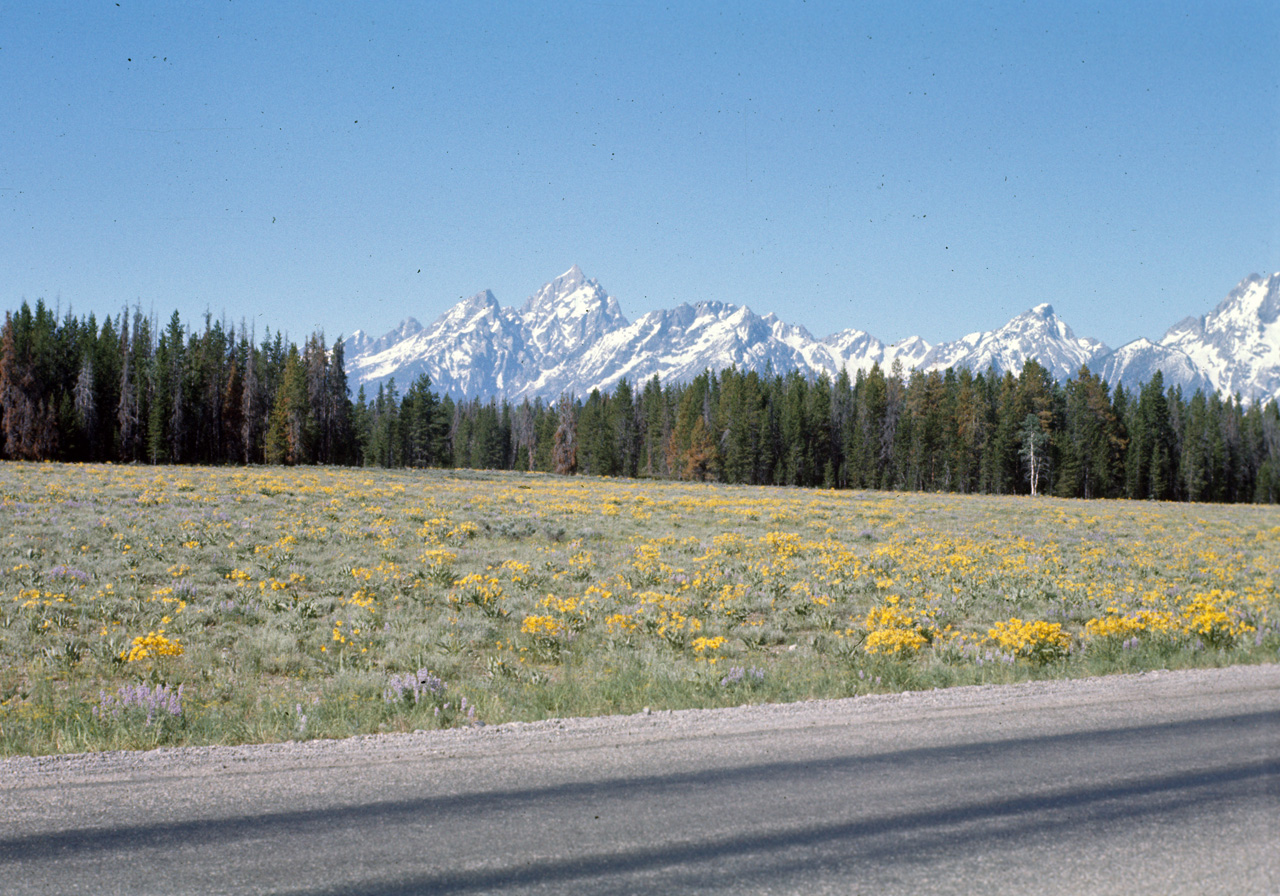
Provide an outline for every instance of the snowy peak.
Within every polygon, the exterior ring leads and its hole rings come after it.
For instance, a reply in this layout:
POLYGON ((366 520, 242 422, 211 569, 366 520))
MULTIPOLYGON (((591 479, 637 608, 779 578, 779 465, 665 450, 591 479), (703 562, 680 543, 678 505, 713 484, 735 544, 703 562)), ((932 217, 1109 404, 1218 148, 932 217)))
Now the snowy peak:
POLYGON ((1256 274, 1246 278, 1208 314, 1199 318, 1187 318, 1170 328, 1160 342, 1160 347, 1184 353, 1216 390, 1229 394, 1239 394, 1247 400, 1260 400, 1280 396, 1280 273, 1264 278, 1256 274))
POLYGON ((445 318, 452 320, 464 320, 491 313, 500 313, 501 308, 494 294, 488 290, 483 290, 460 302, 446 313, 445 318))
POLYGON ((488 289, 457 303, 426 328, 411 317, 376 341, 359 330, 345 343, 351 382, 372 387, 393 377, 401 389, 425 373, 437 389, 459 398, 503 396, 515 400, 612 389, 623 377, 636 384, 657 376, 664 382, 686 381, 707 369, 738 368, 784 374, 795 369, 807 375, 865 372, 878 363, 886 372, 899 362, 903 370, 942 370, 949 367, 1017 373, 1033 358, 1060 381, 1075 376, 1084 364, 1113 384, 1137 387, 1160 369, 1168 386, 1240 394, 1246 401, 1280 398, 1280 275, 1247 277, 1207 315, 1187 318, 1170 328, 1158 343, 1142 338, 1112 352, 1099 340, 1077 337, 1049 303, 1038 304, 993 331, 979 332, 933 346, 916 336, 887 345, 864 331, 851 328, 817 340, 806 329, 725 301, 701 301, 650 312, 629 324, 616 300, 576 265, 538 289, 519 309, 504 308, 488 289))
POLYGON ((939 344, 925 354, 916 365, 926 370, 943 370, 949 367, 967 367, 972 370, 983 371, 994 366, 997 372, 1020 372, 1028 360, 1034 359, 1048 370, 1055 379, 1064 380, 1075 375, 1081 367, 1107 351, 1107 347, 1098 340, 1077 337, 1068 325, 1057 316, 1050 304, 1042 303, 1017 316, 995 331, 972 333, 955 342, 939 344))
POLYGON ((561 299, 577 293, 588 281, 578 265, 574 264, 570 269, 543 286, 539 291, 529 298, 521 309, 521 314, 527 314, 557 304, 561 299))
POLYGON ((776 318, 762 318, 746 307, 717 301, 705 301, 648 313, 631 324, 608 333, 569 364, 558 365, 529 386, 528 394, 549 395, 566 391, 584 394, 595 388, 612 389, 624 377, 631 383, 641 383, 657 376, 664 382, 686 381, 709 369, 719 370, 732 365, 745 369, 783 373, 791 370, 814 371, 802 348, 814 344, 812 337, 796 338, 804 330, 780 323, 776 318))
POLYGON ((586 278, 576 263, 568 271, 546 284, 526 301, 519 314, 529 332, 529 343, 534 350, 544 355, 561 356, 574 354, 585 345, 618 328, 626 326, 627 322, 616 299, 608 295, 596 280, 586 278))
POLYGON ((1244 280, 1211 312, 1198 320, 1197 331, 1208 338, 1231 341, 1264 339, 1272 326, 1280 320, 1280 272, 1266 278, 1254 274, 1244 280))
POLYGON ((1224 327, 1230 324, 1247 328, 1259 322, 1263 325, 1275 323, 1280 316, 1280 272, 1265 278, 1255 273, 1246 278, 1220 303, 1208 317, 1224 327))
MULTIPOLYGON (((1078 341, 1070 327, 1056 315, 1052 306, 1047 303, 1043 303, 1014 318, 996 332, 998 336, 1005 338, 1012 336, 1031 339, 1044 338, 1074 342, 1078 341)), ((1103 345, 1095 340, 1082 340, 1092 347, 1103 345)))
POLYGON ((412 317, 407 317, 395 328, 375 340, 362 330, 358 329, 344 341, 344 357, 351 359, 354 355, 381 352, 395 344, 411 338, 423 330, 422 325, 412 317))
POLYGON ((932 348, 927 341, 917 336, 912 336, 891 345, 887 349, 890 360, 901 359, 906 367, 916 367, 932 348))
POLYGON ((1152 342, 1146 339, 1138 339, 1096 359, 1089 368, 1108 383, 1134 389, 1149 381, 1157 371, 1161 371, 1166 387, 1180 386, 1185 392, 1214 391, 1212 383, 1197 367, 1194 361, 1182 350, 1152 342))
POLYGON ((1264 282, 1258 285, 1262 295, 1258 303, 1258 320, 1265 325, 1272 325, 1280 322, 1280 271, 1270 277, 1264 282))

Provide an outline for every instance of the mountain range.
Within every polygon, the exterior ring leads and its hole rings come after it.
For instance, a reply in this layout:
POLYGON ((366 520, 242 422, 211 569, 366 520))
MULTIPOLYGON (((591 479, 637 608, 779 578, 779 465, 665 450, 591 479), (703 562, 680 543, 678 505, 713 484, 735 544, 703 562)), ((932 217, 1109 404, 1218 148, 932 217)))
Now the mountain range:
POLYGON ((1135 388, 1160 370, 1167 386, 1240 395, 1246 401, 1280 399, 1280 274, 1247 276, 1210 313, 1176 322, 1157 343, 1141 338, 1114 350, 1097 339, 1078 337, 1047 303, 1035 306, 994 331, 972 333, 957 340, 931 345, 916 336, 889 345, 858 329, 848 329, 820 338, 771 314, 760 316, 746 307, 712 300, 652 311, 629 323, 617 300, 575 266, 537 290, 519 309, 504 307, 488 289, 460 302, 426 328, 411 316, 378 339, 357 330, 344 344, 346 369, 353 384, 371 389, 393 378, 402 390, 421 374, 429 375, 435 391, 461 398, 553 399, 564 392, 585 395, 595 388, 610 390, 624 377, 635 387, 657 375, 663 383, 687 380, 707 369, 737 368, 836 375, 843 369, 853 376, 877 363, 886 371, 899 361, 905 371, 962 368, 1018 372, 1033 358, 1061 382, 1086 366, 1110 383, 1135 388))

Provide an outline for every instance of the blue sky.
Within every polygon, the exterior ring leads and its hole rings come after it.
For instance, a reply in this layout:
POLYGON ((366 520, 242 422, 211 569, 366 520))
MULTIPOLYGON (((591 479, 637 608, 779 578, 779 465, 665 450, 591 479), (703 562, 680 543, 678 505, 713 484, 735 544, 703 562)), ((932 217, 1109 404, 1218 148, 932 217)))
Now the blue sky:
POLYGON ((1077 331, 1116 346, 1212 308, 1244 275, 1280 270, 1280 5, 1265 2, 1185 4, 982 3, 548 4, 122 2, 6 4, 0 11, 0 82, 6 97, 0 127, 0 307, 40 298, 76 313, 114 314, 127 305, 197 323, 205 311, 291 334, 385 332, 408 314, 428 323, 458 300, 486 287, 513 306, 575 262, 619 299, 627 316, 702 298, 732 302, 803 325, 819 336, 854 326, 887 341, 918 334, 934 342, 993 327, 1045 300, 1077 331))

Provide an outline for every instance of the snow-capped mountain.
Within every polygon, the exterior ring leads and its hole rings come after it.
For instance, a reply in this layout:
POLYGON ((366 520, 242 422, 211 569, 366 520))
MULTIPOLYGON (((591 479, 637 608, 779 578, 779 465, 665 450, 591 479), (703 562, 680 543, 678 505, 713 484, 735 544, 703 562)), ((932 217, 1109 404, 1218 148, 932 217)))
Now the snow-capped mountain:
POLYGON ((904 369, 941 370, 949 367, 1018 372, 1033 357, 1060 380, 1073 377, 1084 364, 1111 382, 1135 388, 1160 369, 1168 386, 1239 393, 1249 400, 1280 397, 1280 275, 1246 278, 1212 313, 1175 324, 1157 344, 1143 338, 1113 351, 1098 340, 1078 337, 1047 303, 1038 305, 998 329, 931 346, 917 336, 889 345, 858 329, 847 329, 819 340, 803 328, 728 302, 703 302, 650 312, 629 324, 617 300, 575 266, 534 293, 519 310, 504 307, 486 290, 456 305, 426 328, 412 318, 376 340, 359 331, 345 342, 347 370, 354 385, 375 386, 393 377, 401 391, 424 372, 437 390, 461 398, 501 396, 515 400, 612 389, 623 377, 636 386, 656 375, 665 383, 690 379, 706 369, 737 368, 836 375, 846 369, 851 377, 878 364, 887 371, 898 360, 904 369))
POLYGON ((1089 368, 1111 385, 1122 384, 1128 389, 1135 389, 1150 380, 1156 371, 1161 371, 1166 387, 1179 386, 1189 395, 1197 390, 1215 391, 1215 386, 1184 351, 1142 338, 1095 359, 1089 368))
POLYGON ((1183 350, 1220 392, 1239 395, 1248 400, 1266 400, 1272 397, 1280 398, 1280 272, 1265 278, 1255 275, 1247 278, 1209 314, 1199 319, 1187 319, 1170 329, 1162 341, 1166 346, 1183 350))
POLYGON ((368 335, 362 330, 357 330, 343 343, 347 358, 355 354, 365 355, 378 353, 384 351, 397 343, 410 338, 418 333, 423 329, 421 324, 412 316, 402 321, 397 328, 376 339, 368 335))
POLYGON ((558 391, 531 391, 530 384, 546 378, 547 368, 565 365, 609 333, 628 324, 617 301, 575 265, 531 296, 520 311, 503 307, 488 289, 460 302, 425 329, 411 317, 382 338, 373 341, 359 331, 344 343, 344 355, 350 380, 369 389, 394 378, 399 390, 407 388, 420 374, 427 374, 436 390, 459 397, 520 396, 527 394, 556 395, 558 391))
POLYGON ((383 337, 362 353, 349 339, 344 349, 349 377, 357 384, 376 385, 394 378, 402 391, 421 374, 426 373, 436 387, 460 396, 485 396, 506 394, 525 378, 525 364, 536 369, 538 357, 529 350, 523 321, 516 312, 501 307, 492 292, 485 290, 457 304, 428 327, 413 329, 411 318, 396 329, 410 334, 399 340, 383 337))
POLYGON ((1109 349, 1098 340, 1076 337, 1070 327, 1057 316, 1048 303, 1039 305, 1016 317, 995 331, 970 334, 955 342, 939 344, 923 356, 916 365, 925 371, 964 367, 981 372, 993 367, 1000 373, 1008 371, 1018 374, 1029 359, 1034 359, 1049 371, 1054 378, 1061 381, 1077 374, 1081 367, 1109 349))
POLYGON ((914 369, 933 348, 922 338, 915 336, 887 345, 869 334, 857 329, 848 329, 827 337, 821 341, 824 351, 830 354, 832 365, 815 365, 836 373, 845 368, 852 378, 858 371, 867 372, 876 364, 886 371, 891 370, 894 361, 901 361, 904 370, 914 369))
POLYGON ((528 343, 539 356, 546 358, 568 359, 603 335, 628 324, 617 301, 607 294, 594 279, 587 280, 576 263, 569 271, 544 286, 527 300, 520 313, 528 334, 528 343))
POLYGON ((1188 317, 1172 326, 1157 344, 1141 339, 1095 361, 1092 367, 1110 383, 1123 383, 1128 389, 1148 380, 1155 371, 1161 369, 1166 386, 1180 385, 1186 393, 1199 389, 1240 396, 1247 402, 1280 399, 1280 272, 1265 278, 1256 274, 1248 276, 1209 313, 1200 317, 1188 317))
POLYGON ((734 365, 747 369, 765 370, 769 365, 777 372, 811 368, 801 349, 816 342, 803 328, 784 324, 773 316, 759 317, 748 308, 717 302, 704 302, 693 306, 684 304, 674 309, 650 312, 632 324, 606 334, 578 357, 550 368, 529 386, 528 394, 553 395, 565 391, 588 392, 591 388, 611 389, 623 378, 636 385, 656 375, 664 382, 690 379, 709 367, 717 369, 734 365))
POLYGON ((459 303, 425 329, 412 318, 376 341, 359 331, 343 345, 351 381, 370 389, 393 378, 401 391, 420 374, 428 374, 435 389, 462 398, 497 396, 553 398, 566 391, 584 395, 593 389, 611 390, 624 377, 637 386, 656 375, 664 382, 687 380, 706 370, 736 365, 747 370, 836 374, 846 367, 852 375, 877 363, 888 369, 896 358, 909 370, 931 347, 918 337, 890 346, 859 330, 847 330, 819 341, 803 327, 787 324, 772 314, 762 317, 746 307, 720 302, 704 302, 651 312, 628 324, 618 302, 575 266, 531 296, 519 311, 502 307, 488 290, 459 303))

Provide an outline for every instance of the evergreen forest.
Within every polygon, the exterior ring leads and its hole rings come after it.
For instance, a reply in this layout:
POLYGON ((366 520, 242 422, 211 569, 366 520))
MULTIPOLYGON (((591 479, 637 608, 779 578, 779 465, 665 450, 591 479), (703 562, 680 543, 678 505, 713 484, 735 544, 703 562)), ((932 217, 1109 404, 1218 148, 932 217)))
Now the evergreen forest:
POLYGON ((301 347, 268 330, 262 339, 205 315, 202 328, 189 328, 175 311, 165 327, 136 310, 106 318, 61 316, 40 302, 6 314, 0 337, 0 455, 5 459, 196 464, 318 464, 496 469, 818 487, 1227 502, 1280 503, 1280 412, 1275 401, 1245 404, 1239 397, 1168 389, 1159 373, 1135 391, 1109 385, 1085 368, 1063 383, 1033 360, 1020 373, 881 370, 834 377, 730 369, 704 372, 688 383, 620 382, 611 391, 547 400, 458 400, 436 393, 425 375, 400 390, 393 381, 351 398, 341 343, 313 333, 301 347))

